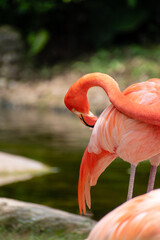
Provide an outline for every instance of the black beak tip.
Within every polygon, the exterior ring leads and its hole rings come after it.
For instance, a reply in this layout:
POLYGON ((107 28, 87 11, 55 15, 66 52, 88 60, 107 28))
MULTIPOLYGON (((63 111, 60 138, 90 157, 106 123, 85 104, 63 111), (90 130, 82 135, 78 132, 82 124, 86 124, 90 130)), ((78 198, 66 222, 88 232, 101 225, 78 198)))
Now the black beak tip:
POLYGON ((82 113, 79 118, 80 118, 81 122, 82 120, 83 122, 87 127, 94 128, 94 125, 89 125, 84 119, 82 113))

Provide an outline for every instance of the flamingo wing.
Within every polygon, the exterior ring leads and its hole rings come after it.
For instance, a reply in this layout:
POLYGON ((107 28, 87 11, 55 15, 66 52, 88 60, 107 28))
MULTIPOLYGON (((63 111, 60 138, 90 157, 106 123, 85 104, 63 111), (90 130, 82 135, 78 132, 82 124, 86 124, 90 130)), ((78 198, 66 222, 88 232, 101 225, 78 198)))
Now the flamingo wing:
POLYGON ((103 150, 98 154, 96 154, 92 152, 90 153, 88 150, 88 145, 83 156, 80 168, 79 180, 78 187, 78 199, 80 212, 82 215, 82 210, 85 215, 86 212, 86 210, 85 201, 90 209, 91 206, 90 193, 90 187, 96 185, 96 183, 98 178, 101 174, 107 167, 117 156, 116 154, 113 154, 107 151, 103 150))

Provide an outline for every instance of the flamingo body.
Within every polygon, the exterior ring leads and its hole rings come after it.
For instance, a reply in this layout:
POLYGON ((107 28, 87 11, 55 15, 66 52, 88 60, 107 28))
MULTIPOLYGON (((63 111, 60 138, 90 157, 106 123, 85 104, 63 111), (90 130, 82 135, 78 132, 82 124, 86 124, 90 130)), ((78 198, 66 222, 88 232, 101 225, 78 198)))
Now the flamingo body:
MULTIPOLYGON (((99 176, 112 161, 118 156, 131 164, 136 166, 140 162, 149 158, 151 163, 154 166, 158 166, 160 162, 160 127, 153 125, 141 122, 137 120, 131 118, 120 112, 111 104, 110 106, 105 109, 98 119, 93 130, 88 146, 82 160, 80 171, 79 184, 79 192, 78 190, 80 212, 86 212, 85 205, 85 200, 89 208, 91 207, 90 198, 90 186, 95 185, 99 176)), ((153 79, 146 82, 142 83, 135 84, 129 87, 123 92, 126 97, 130 100, 140 104, 149 105, 155 104, 156 102, 160 101, 160 81, 156 79, 153 79)))
POLYGON ((160 229, 159 225, 160 217, 160 188, 149 193, 134 198, 118 207, 102 218, 95 226, 89 235, 88 240, 123 240, 121 239, 128 240, 160 240, 160 229))

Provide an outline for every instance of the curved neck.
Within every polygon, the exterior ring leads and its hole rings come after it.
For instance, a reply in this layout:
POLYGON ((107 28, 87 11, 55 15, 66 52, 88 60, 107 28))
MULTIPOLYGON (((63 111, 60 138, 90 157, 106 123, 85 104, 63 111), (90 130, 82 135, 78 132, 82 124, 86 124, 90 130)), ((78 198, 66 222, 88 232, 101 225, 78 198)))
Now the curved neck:
POLYGON ((115 107, 118 110, 129 117, 133 118, 140 121, 150 124, 160 126, 160 104, 155 104, 151 106, 136 103, 131 101, 121 92, 117 83, 115 80, 106 74, 98 73, 93 73, 85 75, 77 81, 78 85, 80 85, 81 89, 83 89, 85 95, 92 86, 98 86, 104 89, 104 90, 108 96, 110 101, 115 107))
POLYGON ((91 87, 95 87, 96 86, 101 87, 105 91, 109 98, 111 102, 115 105, 113 102, 116 102, 116 99, 120 97, 122 94, 117 83, 113 78, 106 74, 100 73, 90 73, 92 74, 88 74, 84 75, 81 79, 79 79, 82 88, 85 94, 86 94, 91 87))

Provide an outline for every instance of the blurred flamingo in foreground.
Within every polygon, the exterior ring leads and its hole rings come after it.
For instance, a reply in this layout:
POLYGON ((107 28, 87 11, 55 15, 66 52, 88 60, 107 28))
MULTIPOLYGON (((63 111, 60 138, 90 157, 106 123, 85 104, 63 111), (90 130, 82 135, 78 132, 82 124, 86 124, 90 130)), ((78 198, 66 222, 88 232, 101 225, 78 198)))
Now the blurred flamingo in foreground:
POLYGON ((94 73, 85 75, 73 84, 68 91, 64 100, 67 107, 70 111, 76 114, 85 125, 92 127, 94 127, 89 143, 84 153, 81 163, 78 190, 78 196, 80 212, 81 214, 86 212, 85 200, 89 208, 91 207, 90 192, 90 186, 95 185, 99 176, 114 159, 118 156, 131 164, 131 172, 127 200, 131 199, 133 191, 135 172, 137 164, 142 161, 150 158, 151 168, 147 191, 153 190, 157 167, 160 162, 160 83, 160 79, 152 79, 145 82, 135 84, 130 86, 122 93, 114 79, 105 74, 99 73, 94 73), (87 96, 88 89, 94 86, 99 86, 103 88, 107 94, 112 104, 104 110, 98 119, 89 110, 89 106, 87 96))
POLYGON ((134 198, 118 207, 102 218, 95 226, 89 235, 88 240, 123 240, 121 239, 130 240, 160 240, 160 228, 159 224, 160 220, 160 189, 152 190, 151 192, 134 198))

